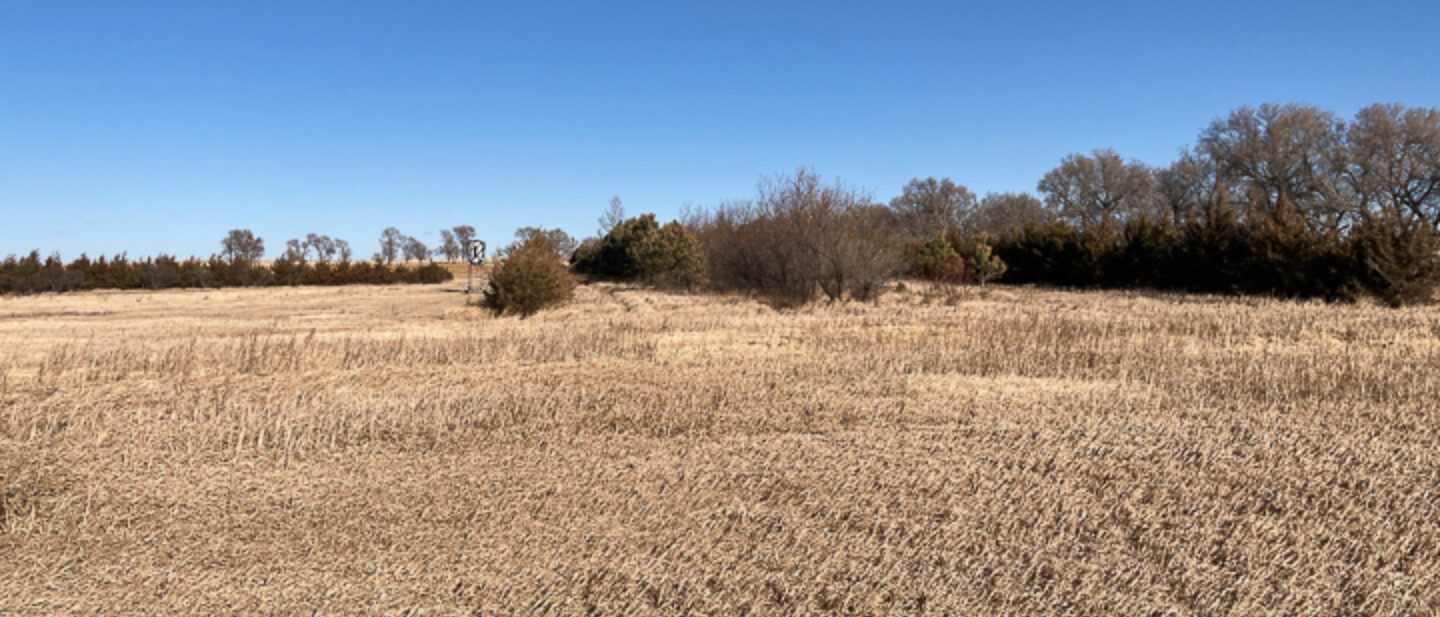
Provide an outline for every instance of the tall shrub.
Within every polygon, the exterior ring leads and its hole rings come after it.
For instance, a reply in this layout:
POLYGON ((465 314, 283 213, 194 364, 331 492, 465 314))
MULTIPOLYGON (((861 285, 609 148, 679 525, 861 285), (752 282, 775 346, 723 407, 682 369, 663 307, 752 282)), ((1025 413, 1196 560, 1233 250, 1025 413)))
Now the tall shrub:
POLYGON ((927 280, 938 281, 955 284, 962 281, 966 272, 965 261, 943 234, 937 234, 926 242, 912 249, 912 258, 915 275, 927 280))
POLYGON ((1354 232, 1352 242, 1357 261, 1361 285, 1378 299, 1391 306, 1426 303, 1433 301, 1440 283, 1440 242, 1434 232, 1424 226, 1389 224, 1381 222, 1367 222, 1354 232))
POLYGON ((706 258, 695 237, 676 221, 662 226, 658 224, 653 214, 644 214, 615 224, 607 234, 596 243, 588 243, 577 249, 571 260, 577 272, 640 282, 667 289, 694 289, 707 282, 707 269, 706 258))
POLYGON ((491 271, 489 282, 485 290, 485 304, 498 314, 515 314, 525 317, 567 300, 572 296, 576 283, 565 263, 556 253, 552 244, 543 234, 535 234, 524 241, 508 248, 491 271))
POLYGON ((820 289, 830 300, 874 298, 881 291, 883 282, 904 268, 903 252, 895 230, 895 214, 889 208, 873 205, 867 195, 839 184, 823 184, 814 172, 803 168, 795 174, 778 176, 763 182, 756 202, 724 205, 711 214, 697 217, 692 223, 710 261, 712 280, 721 288, 755 292, 780 305, 798 305, 812 300, 820 289))

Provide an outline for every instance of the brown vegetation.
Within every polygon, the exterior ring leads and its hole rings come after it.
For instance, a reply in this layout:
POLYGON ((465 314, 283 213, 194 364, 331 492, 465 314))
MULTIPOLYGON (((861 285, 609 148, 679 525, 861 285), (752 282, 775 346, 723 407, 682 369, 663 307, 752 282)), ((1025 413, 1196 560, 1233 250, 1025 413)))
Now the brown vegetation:
POLYGON ((777 305, 794 306, 811 301, 819 290, 832 302, 848 299, 872 300, 879 296, 883 283, 902 269, 903 256, 894 225, 895 216, 888 208, 871 203, 869 195, 836 182, 825 184, 814 171, 802 168, 792 175, 778 175, 761 182, 755 202, 732 202, 708 211, 694 212, 687 223, 705 252, 711 281, 718 290, 756 293, 777 305))
POLYGON ((1440 315, 1435 309, 1302 304, 1253 299, 961 288, 937 293, 923 283, 867 303, 829 304, 777 312, 747 299, 669 295, 599 283, 578 289, 573 302, 523 321, 494 318, 433 287, 273 288, 0 297, 0 614, 789 615, 1433 614, 1440 609, 1440 315))
POLYGON ((531 315, 542 309, 557 305, 571 298, 577 283, 570 270, 544 233, 534 233, 522 240, 518 240, 504 251, 490 272, 488 285, 484 288, 484 304, 498 314, 517 314, 523 317, 531 315))

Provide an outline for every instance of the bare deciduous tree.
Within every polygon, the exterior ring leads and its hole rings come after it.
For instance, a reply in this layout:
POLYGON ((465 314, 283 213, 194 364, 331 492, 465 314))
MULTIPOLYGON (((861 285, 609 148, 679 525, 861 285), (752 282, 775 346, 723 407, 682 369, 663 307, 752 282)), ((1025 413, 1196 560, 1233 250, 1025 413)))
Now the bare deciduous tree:
POLYGON ((392 263, 401 253, 407 237, 394 227, 387 227, 382 233, 379 239, 380 248, 376 255, 376 260, 386 263, 392 263))
POLYGON ((938 180, 932 177, 923 180, 915 178, 903 188, 902 195, 891 200, 890 206, 895 212, 902 231, 912 240, 924 240, 954 230, 964 230, 978 203, 976 197, 969 189, 946 178, 938 180))
POLYGON ((1337 166, 1360 213, 1366 218, 1405 222, 1422 221, 1433 231, 1440 232, 1440 110, 1404 107, 1397 104, 1376 104, 1360 111, 1345 130, 1346 147, 1337 166))
POLYGON ((1183 151, 1180 158, 1167 167, 1154 169, 1154 182, 1160 207, 1168 216, 1166 217, 1172 225, 1178 226, 1202 210, 1210 197, 1215 176, 1213 163, 1207 158, 1189 151, 1183 151))
POLYGON ((1267 218, 1280 225, 1303 224, 1313 231, 1335 231, 1346 221, 1347 209, 1337 196, 1337 179, 1328 160, 1339 147, 1342 136, 1339 123, 1332 113, 1315 107, 1290 104, 1282 105, 1266 103, 1257 108, 1243 107, 1212 123, 1201 135, 1199 149, 1216 163, 1221 178, 1233 178, 1244 183, 1247 189, 1249 208, 1256 217, 1267 218))
POLYGON ((980 202, 972 217, 970 224, 974 231, 986 233, 996 238, 1017 232, 1026 227, 1042 223, 1046 218, 1043 204, 1039 199, 1028 193, 989 193, 980 202))
POLYGON ((457 243, 462 257, 464 255, 471 241, 476 238, 476 231, 474 227, 469 225, 461 225, 452 228, 457 243))
POLYGON ((579 244, 574 238, 560 228, 527 227, 518 228, 515 233, 516 242, 523 244, 536 234, 545 236, 551 247, 563 258, 568 260, 575 251, 579 244))
POLYGON ((900 255, 890 223, 894 220, 888 208, 872 205, 869 196, 839 184, 823 185, 817 173, 804 168, 791 175, 781 175, 761 182, 759 199, 754 205, 734 204, 716 212, 708 228, 699 235, 719 244, 716 249, 706 251, 721 260, 719 276, 723 284, 755 288, 795 303, 807 300, 817 286, 833 301, 847 296, 865 300, 878 294, 880 284, 900 267, 900 255))
POLYGON ((462 250, 461 246, 457 241, 455 233, 451 230, 441 230, 442 244, 437 250, 448 261, 453 261, 459 258, 462 254, 462 250))
POLYGON ((264 253, 263 239, 256 236, 248 229, 235 229, 229 231, 228 235, 221 241, 222 247, 222 256, 229 261, 254 261, 262 258, 264 253))
POLYGON ((1151 173, 1146 165, 1138 161, 1126 162, 1114 150, 1103 149, 1093 151, 1091 156, 1072 154, 1064 158, 1060 166, 1047 173, 1038 184, 1038 189, 1045 197, 1046 204, 1054 213, 1083 227, 1098 230, 1104 233, 1114 233, 1130 216, 1145 213, 1153 208, 1154 192, 1151 173))
POLYGON ((313 253, 316 261, 321 262, 327 262, 334 258, 336 250, 334 240, 328 236, 314 233, 308 233, 301 246, 303 252, 307 255, 313 253))
POLYGON ((293 239, 286 240, 286 247, 279 259, 283 261, 297 262, 302 263, 306 261, 306 256, 305 245, 298 239, 293 239))
POLYGON ((611 197, 607 211, 598 219, 599 229, 597 236, 602 237, 617 225, 625 220, 624 209, 621 199, 616 195, 611 197))
POLYGON ((426 259, 430 254, 429 247, 417 238, 406 236, 401 243, 401 248, 405 261, 420 261, 426 259))

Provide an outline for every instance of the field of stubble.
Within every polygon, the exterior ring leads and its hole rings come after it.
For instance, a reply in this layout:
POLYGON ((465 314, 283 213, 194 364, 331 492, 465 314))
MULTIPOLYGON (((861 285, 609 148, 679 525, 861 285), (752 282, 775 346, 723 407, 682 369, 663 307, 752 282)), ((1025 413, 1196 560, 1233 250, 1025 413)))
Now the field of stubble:
POLYGON ((747 299, 675 296, 599 284, 580 289, 572 305, 525 320, 492 318, 438 287, 126 292, 0 299, 0 615, 262 615, 1040 615, 1434 615, 1440 611, 1440 311, 1135 294, 969 289, 949 298, 919 288, 860 303, 777 312, 747 299))

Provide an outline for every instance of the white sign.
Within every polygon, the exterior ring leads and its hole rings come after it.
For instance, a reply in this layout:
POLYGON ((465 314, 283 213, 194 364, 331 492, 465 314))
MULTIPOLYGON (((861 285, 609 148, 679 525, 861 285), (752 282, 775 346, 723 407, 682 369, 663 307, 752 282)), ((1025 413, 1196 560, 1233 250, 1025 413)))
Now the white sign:
POLYGON ((485 258, 486 244, 481 240, 475 239, 469 241, 466 252, 467 258, 470 264, 477 265, 483 265, 485 258))

